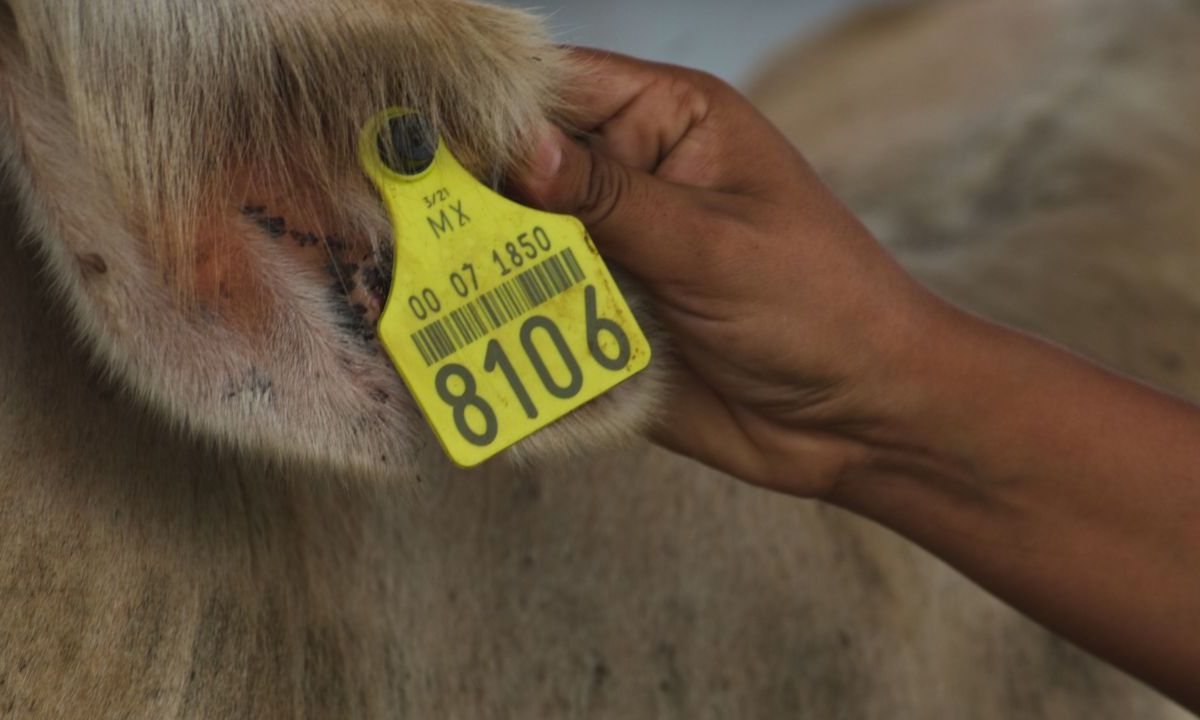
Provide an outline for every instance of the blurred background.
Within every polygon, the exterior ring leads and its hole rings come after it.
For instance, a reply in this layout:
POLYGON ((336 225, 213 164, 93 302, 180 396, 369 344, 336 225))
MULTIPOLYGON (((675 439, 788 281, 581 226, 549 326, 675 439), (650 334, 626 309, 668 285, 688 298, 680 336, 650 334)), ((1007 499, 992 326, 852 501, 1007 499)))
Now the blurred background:
POLYGON ((563 0, 555 2, 534 3, 506 0, 508 4, 529 8, 547 15, 551 27, 561 42, 599 47, 638 56, 701 68, 738 85, 750 79, 761 62, 788 40, 814 30, 843 12, 876 0, 563 0))

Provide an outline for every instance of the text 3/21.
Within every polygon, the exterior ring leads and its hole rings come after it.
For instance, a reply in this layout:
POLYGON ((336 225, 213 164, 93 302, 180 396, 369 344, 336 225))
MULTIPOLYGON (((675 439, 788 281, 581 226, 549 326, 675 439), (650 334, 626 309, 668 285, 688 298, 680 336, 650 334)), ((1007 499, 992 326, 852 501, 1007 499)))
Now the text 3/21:
MULTIPOLYGON (((522 351, 544 388, 553 397, 566 400, 576 397, 584 387, 583 370, 570 348, 561 330, 553 320, 542 315, 533 315, 526 320, 520 330, 522 351), (561 382, 551 374, 542 352, 535 343, 538 333, 550 341, 567 371, 567 381, 561 382)), ((497 439, 501 424, 492 405, 479 394, 477 379, 470 369, 460 364, 451 363, 441 368, 436 379, 436 387, 440 398, 453 410, 456 427, 464 439, 476 446, 487 447, 497 439), (473 408, 483 423, 482 431, 472 427, 468 413, 473 408), (461 387, 451 388, 452 380, 458 380, 461 387)), ((584 292, 586 322, 585 329, 589 354, 603 368, 616 373, 625 369, 631 360, 631 344, 628 336, 616 321, 598 316, 597 290, 589 284, 584 292), (611 338, 616 344, 616 355, 606 355, 600 343, 603 336, 611 338)), ((489 373, 501 372, 528 419, 536 419, 540 412, 510 357, 498 340, 493 339, 488 343, 483 370, 489 373)))

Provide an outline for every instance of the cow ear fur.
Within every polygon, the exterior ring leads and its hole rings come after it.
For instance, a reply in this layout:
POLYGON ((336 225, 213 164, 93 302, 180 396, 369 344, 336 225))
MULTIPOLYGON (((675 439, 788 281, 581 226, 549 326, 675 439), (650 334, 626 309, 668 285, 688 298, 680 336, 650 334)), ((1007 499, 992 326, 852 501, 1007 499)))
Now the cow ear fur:
MULTIPOLYGON (((391 234, 380 204, 357 167, 353 141, 364 121, 380 108, 400 104, 419 107, 474 173, 488 183, 504 176, 528 139, 526 131, 561 109, 556 91, 574 73, 564 55, 545 40, 537 21, 521 13, 462 2, 314 2, 300 14, 228 0, 140 11, 76 0, 9 0, 0 12, 0 152, 30 237, 82 340, 118 385, 178 427, 224 447, 272 462, 316 464, 360 476, 401 476, 441 461, 431 434, 374 336, 372 322, 386 292, 391 234)), ((649 418, 660 385, 652 371, 518 447, 518 456, 588 447, 639 432, 649 418)))

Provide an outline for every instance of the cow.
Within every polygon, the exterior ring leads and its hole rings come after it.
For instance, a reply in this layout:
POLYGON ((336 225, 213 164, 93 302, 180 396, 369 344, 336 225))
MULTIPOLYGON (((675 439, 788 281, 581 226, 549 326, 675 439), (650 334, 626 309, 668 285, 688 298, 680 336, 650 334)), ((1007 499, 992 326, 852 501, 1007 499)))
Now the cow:
MULTIPOLYGON (((353 151, 362 122, 383 107, 414 107, 478 179, 499 188, 530 146, 530 127, 565 118, 570 86, 587 81, 589 67, 548 39, 531 14, 457 0, 215 0, 203 3, 128 3, 88 0, 0 0, 0 154, 4 168, 0 268, 0 716, 38 717, 818 717, 1180 717, 1176 706, 1028 622, 916 548, 842 511, 754 491, 639 439, 671 397, 670 346, 634 282, 620 280, 657 353, 653 368, 474 472, 450 465, 379 344, 375 325, 390 291, 391 226, 353 151)), ((752 93, 907 266, 933 287, 980 312, 1043 333, 1172 390, 1200 394, 1200 374, 1193 369, 1197 211, 1187 197, 1196 187, 1200 11, 1183 0, 1150 0, 1132 9, 1115 0, 932 0, 870 13, 803 43, 754 84, 752 93)))

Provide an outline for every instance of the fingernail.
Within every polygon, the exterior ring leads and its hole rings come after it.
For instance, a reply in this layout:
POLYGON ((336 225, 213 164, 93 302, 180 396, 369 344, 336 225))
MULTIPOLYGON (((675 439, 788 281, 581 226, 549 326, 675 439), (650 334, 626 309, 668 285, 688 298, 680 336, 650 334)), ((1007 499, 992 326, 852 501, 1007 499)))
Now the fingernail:
POLYGON ((557 175, 562 165, 563 160, 562 133, 555 127, 548 125, 540 131, 534 155, 531 170, 536 177, 543 179, 553 178, 557 175))

